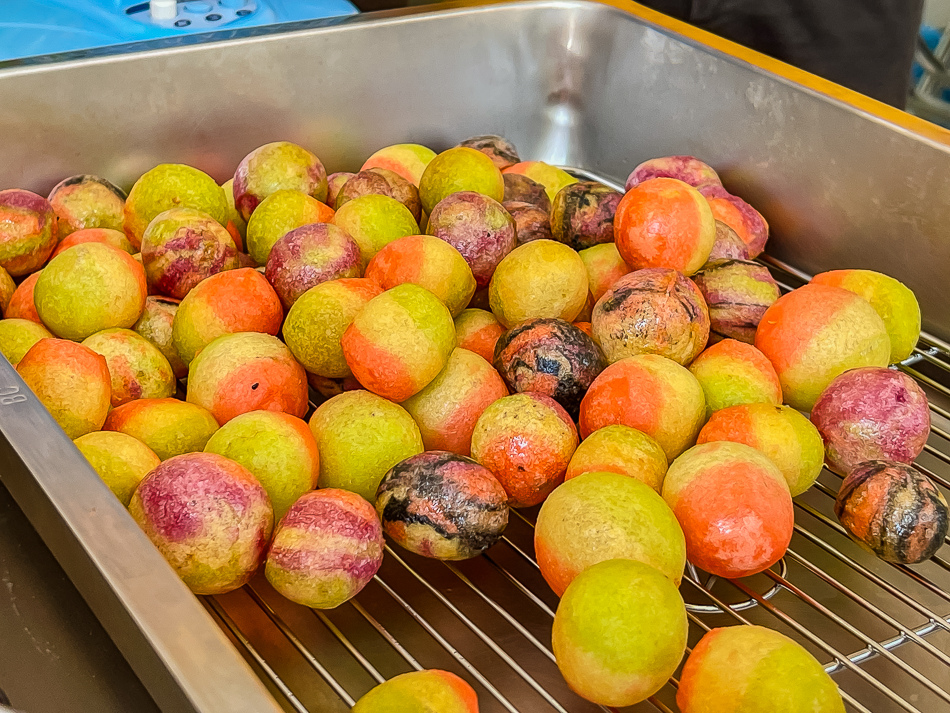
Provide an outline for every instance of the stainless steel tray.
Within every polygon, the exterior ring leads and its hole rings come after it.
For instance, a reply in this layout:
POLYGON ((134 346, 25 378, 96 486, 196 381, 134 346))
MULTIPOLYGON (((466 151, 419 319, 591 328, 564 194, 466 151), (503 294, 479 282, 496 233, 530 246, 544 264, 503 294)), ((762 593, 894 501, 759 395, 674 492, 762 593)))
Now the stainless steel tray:
MULTIPOLYGON (((352 168, 379 146, 412 139, 441 149, 475 133, 496 132, 511 137, 524 154, 620 181, 636 163, 655 154, 694 153, 722 168, 726 185, 761 208, 774 229, 769 257, 780 281, 792 287, 808 272, 841 267, 880 268, 910 284, 921 298, 929 335, 903 368, 921 380, 933 400, 934 434, 919 464, 945 489, 950 483, 950 363, 947 277, 950 261, 950 151, 947 132, 634 6, 638 16, 610 4, 570 1, 456 7, 429 14, 405 11, 278 33, 257 33, 201 46, 83 59, 41 66, 0 68, 0 184, 45 192, 65 174, 94 171, 126 185, 157 162, 178 161, 200 166, 222 181, 248 150, 281 137, 312 146, 332 170, 352 168)), ((477 688, 483 711, 597 711, 567 690, 549 653, 550 622, 556 601, 532 563, 531 510, 513 518, 504 541, 478 559, 448 566, 391 550, 379 575, 355 601, 328 613, 305 610, 278 598, 261 579, 230 595, 200 601, 188 592, 5 361, 0 366, 0 476, 162 708, 169 711, 340 711, 380 680, 422 666, 458 671, 477 688)), ((918 567, 898 567, 879 562, 845 538, 830 509, 838 478, 825 472, 818 486, 796 500, 797 529, 789 554, 775 572, 734 583, 687 577, 682 589, 691 606, 691 646, 706 628, 751 620, 795 636, 832 669, 853 711, 949 711, 950 700, 950 549, 918 567)), ((675 681, 637 710, 672 710, 675 681)))

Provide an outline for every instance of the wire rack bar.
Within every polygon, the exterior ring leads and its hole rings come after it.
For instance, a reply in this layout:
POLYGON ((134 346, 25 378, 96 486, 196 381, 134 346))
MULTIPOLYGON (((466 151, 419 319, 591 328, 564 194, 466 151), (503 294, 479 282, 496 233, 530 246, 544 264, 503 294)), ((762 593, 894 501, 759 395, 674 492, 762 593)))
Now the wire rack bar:
MULTIPOLYGON (((919 585, 926 589, 931 593, 950 603, 950 594, 939 586, 935 584, 915 570, 905 565, 890 562, 886 562, 886 564, 902 573, 919 585)), ((807 504, 807 503, 796 502, 795 505, 844 537, 849 537, 848 533, 840 524, 833 521, 807 504)))
POLYGON ((423 670, 423 666, 408 651, 391 633, 356 600, 351 600, 350 604, 389 644, 411 667, 418 671, 423 670))
MULTIPOLYGON (((817 491, 819 491, 830 497, 832 500, 836 500, 837 493, 826 485, 820 482, 816 482, 813 487, 817 491)), ((931 559, 931 561, 941 566, 950 571, 950 564, 935 555, 931 559)), ((945 543, 950 542, 950 534, 944 540, 945 543)))
MULTIPOLYGON (((506 663, 553 708, 561 713, 567 713, 560 703, 555 699, 532 677, 518 663, 442 593, 419 574, 387 545, 386 552, 394 559, 403 566, 405 570, 431 593, 471 631, 497 655, 506 663)), ((532 636, 532 642, 536 641, 532 636)))
POLYGON ((924 466, 919 463, 914 462, 913 467, 932 480, 945 488, 950 489, 950 481, 924 466))
POLYGON ((941 353, 935 349, 921 349, 919 346, 914 348, 914 354, 918 356, 921 359, 943 369, 947 369, 947 362, 944 360, 937 357, 941 353))
MULTIPOLYGON (((749 598, 754 600, 801 635, 833 657, 836 670, 840 667, 849 669, 909 713, 922 713, 903 698, 859 667, 847 657, 794 619, 772 605, 766 597, 748 587, 740 580, 723 580, 729 582, 749 598)), ((851 633, 867 643, 869 647, 880 649, 878 653, 888 656, 900 665, 905 664, 874 641, 858 631, 829 611, 808 595, 771 570, 763 572, 779 585, 788 590, 813 607, 823 612, 845 629, 852 629, 851 633)), ((687 574, 683 578, 709 598, 719 607, 742 623, 750 623, 745 619, 739 616, 732 605, 726 604, 714 596, 708 587, 704 586, 687 574)), ((921 682, 933 683, 924 677, 921 682)), ((917 674, 916 670, 910 669, 909 673, 917 674)), ((532 525, 530 521, 522 517, 525 522, 532 525)))
POLYGON ((362 654, 333 622, 321 611, 317 610, 312 610, 316 616, 333 635, 347 650, 351 655, 377 683, 383 683, 386 679, 362 654))
POLYGON ((266 601, 262 599, 252 587, 246 585, 245 590, 250 597, 265 614, 275 626, 288 640, 297 651, 303 656, 306 661, 347 705, 352 706, 355 702, 338 682, 302 642, 291 629, 266 601))
POLYGON ((556 661, 553 652, 532 634, 513 616, 493 599, 487 596, 484 592, 471 582, 471 580, 450 563, 446 562, 446 567, 452 572, 473 592, 501 616, 517 631, 524 637, 543 655, 551 661, 556 661))
MULTIPOLYGON (((696 590, 708 599, 724 613, 734 619, 737 623, 745 625, 752 625, 751 621, 734 610, 725 602, 690 576, 686 574, 683 581, 691 585, 696 590)), ((855 699, 846 691, 839 688, 839 691, 845 701, 860 713, 873 713, 855 699)))
MULTIPOLYGON (((826 583, 901 633, 898 637, 887 641, 903 640, 910 639, 944 664, 950 667, 950 656, 923 638, 916 630, 906 627, 885 612, 873 605, 864 598, 795 551, 789 548, 786 555, 821 579, 826 583)), ((932 621, 920 629, 930 634, 936 628, 936 624, 932 621)), ((950 703, 950 694, 941 689, 935 693, 950 703)), ((881 647, 889 650, 895 646, 888 647, 882 642, 881 647)), ((849 656, 853 662, 854 657, 849 656)), ((930 684, 929 680, 924 685, 930 684)))
POLYGON ((950 455, 946 454, 928 443, 924 445, 924 452, 937 458, 947 464, 950 464, 950 455))
POLYGON ((950 632, 950 624, 946 620, 870 570, 838 550, 797 523, 795 524, 795 532, 802 536, 857 572, 902 603, 925 617, 933 624, 950 632))
MULTIPOLYGON (((245 651, 254 661, 298 713, 308 713, 308 710, 277 674, 267 661, 250 642, 241 629, 221 606, 218 602, 211 598, 205 598, 204 602, 223 625, 234 637, 245 651)), ((343 690, 343 700, 351 705, 355 702, 343 690)))
POLYGON ((482 556, 524 595, 541 610, 553 618, 555 612, 544 602, 539 598, 528 588, 524 585, 506 569, 500 565, 487 553, 482 556))
POLYGON ((798 621, 773 605, 739 580, 730 580, 733 585, 746 595, 756 599, 762 607, 775 617, 804 638, 833 657, 837 661, 908 713, 920 713, 922 712, 883 683, 869 674, 862 668, 850 661, 850 659, 798 621))
MULTIPOLYGON (((844 669, 850 670, 906 711, 920 713, 918 709, 862 669, 853 661, 796 621, 771 605, 766 597, 750 589, 740 581, 726 580, 760 605, 767 604, 768 611, 789 625, 801 635, 833 657, 833 663, 827 667, 829 672, 844 669)), ((820 611, 868 645, 875 653, 886 656, 889 660, 928 688, 950 701, 950 695, 896 657, 887 649, 846 622, 784 578, 770 570, 764 573, 779 585, 820 611)), ((734 605, 729 605, 714 597, 707 586, 702 585, 687 574, 684 579, 711 599, 716 606, 742 623, 750 623, 735 611, 734 605)), ((518 517, 531 528, 535 525, 519 512, 518 517)), ((868 602, 868 607, 876 614, 888 616, 868 602)), ((861 710, 865 710, 855 699, 849 699, 850 703, 861 710)), ((863 661, 868 657, 854 654, 863 661)), ((671 684, 677 686, 676 682, 671 679, 671 684)))
POLYGON ((381 579, 377 575, 374 579, 418 624, 476 680, 507 710, 511 713, 519 713, 518 709, 474 666, 423 617, 394 590, 381 579))
MULTIPOLYGON (((922 675, 907 663, 895 656, 890 650, 883 646, 819 602, 794 584, 776 574, 771 570, 766 570, 764 574, 771 579, 785 588, 825 617, 855 637, 864 642, 866 646, 885 658, 905 673, 943 699, 950 703, 950 695, 929 679, 922 675)), ((879 618, 887 615, 873 607, 869 607, 879 618)), ((850 663, 854 663, 850 657, 845 657, 850 663)), ((763 597, 760 601, 767 601, 763 597)))

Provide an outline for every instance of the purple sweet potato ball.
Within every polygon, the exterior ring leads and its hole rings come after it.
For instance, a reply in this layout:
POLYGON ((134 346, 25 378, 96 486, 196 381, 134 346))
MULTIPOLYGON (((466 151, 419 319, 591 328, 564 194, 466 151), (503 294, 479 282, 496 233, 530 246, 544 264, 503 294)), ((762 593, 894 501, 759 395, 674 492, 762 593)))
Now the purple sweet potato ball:
POLYGON ((343 229, 329 223, 316 223, 302 226, 289 232, 274 244, 267 262, 265 276, 277 293, 285 309, 289 309, 303 293, 317 284, 331 280, 361 276, 361 260, 359 246, 343 229))
POLYGON ((349 172, 337 172, 332 174, 328 178, 328 182, 327 205, 332 208, 335 207, 339 193, 347 182, 357 174, 349 172))
POLYGON ((729 225, 746 244, 751 258, 755 258, 762 253, 768 240, 769 230, 767 222, 759 212, 743 199, 728 192, 721 185, 710 185, 699 188, 700 193, 706 198, 712 211, 714 218, 729 225))
POLYGON ((141 251, 142 259, 149 286, 162 294, 181 300, 195 286, 204 279, 214 274, 239 267, 239 257, 233 238, 224 227, 209 215, 195 209, 178 207, 170 209, 159 214, 149 223, 142 237, 141 251))
POLYGON ((393 197, 388 183, 383 176, 368 170, 359 172, 348 179, 338 192, 333 208, 338 209, 351 200, 366 195, 383 195, 393 197))
POLYGON ((387 169, 379 168, 369 168, 354 175, 341 186, 336 196, 334 207, 338 209, 351 200, 367 195, 383 195, 394 199, 405 205, 417 222, 421 219, 422 207, 418 191, 415 186, 398 174, 387 169))
POLYGON ((710 323, 710 338, 713 343, 730 337, 753 345, 758 325, 766 311, 780 297, 780 289, 767 268, 756 262, 732 259, 718 259, 709 261, 693 278, 703 295, 709 309, 710 323))
POLYGON ((56 216, 52 206, 45 198, 29 191, 17 189, 0 190, 0 266, 14 277, 26 275, 41 268, 50 256, 56 246, 56 216))
POLYGON ((722 185, 719 177, 714 169, 695 157, 684 155, 673 156, 650 159, 637 166, 630 174, 625 185, 626 192, 648 180, 662 177, 680 180, 698 189, 705 186, 722 185))
POLYGON ((716 238, 710 253, 708 260, 727 259, 746 260, 750 259, 751 253, 750 249, 737 233, 728 224, 716 220, 716 238))
POLYGON ((283 140, 266 144, 253 150, 240 162, 235 172, 232 186, 235 208, 244 220, 248 221, 258 205, 275 192, 283 189, 298 190, 322 202, 327 198, 328 187, 326 170, 317 155, 298 145, 283 140))
POLYGON ((384 544, 382 527, 371 504, 353 492, 330 487, 304 493, 290 508, 277 527, 266 560, 265 574, 272 586, 285 597, 304 606, 320 609, 334 608, 356 595, 374 576, 382 564, 384 544))
POLYGON ((623 197, 621 193, 602 184, 591 181, 580 181, 564 187, 557 194, 553 202, 550 217, 551 229, 555 239, 579 251, 600 244, 614 241, 614 219, 618 205, 623 197))
POLYGON ((462 191, 447 196, 434 207, 429 218, 427 233, 446 241, 458 250, 468 263, 479 287, 487 286, 497 266, 505 256, 517 246, 515 221, 499 202, 482 194, 471 191, 462 191))
POLYGON ((926 394, 912 378, 899 371, 878 367, 864 367, 850 370, 835 378, 816 401, 811 413, 811 419, 824 440, 828 467, 842 475, 847 475, 860 463, 873 460, 887 460, 910 465, 923 449, 930 431, 930 413, 926 394))
POLYGON ((234 461, 214 453, 190 453, 169 458, 143 478, 133 496, 129 508, 131 515, 189 587, 197 594, 221 594, 238 588, 250 579, 260 564, 273 527, 273 510, 265 489, 248 470, 234 461))

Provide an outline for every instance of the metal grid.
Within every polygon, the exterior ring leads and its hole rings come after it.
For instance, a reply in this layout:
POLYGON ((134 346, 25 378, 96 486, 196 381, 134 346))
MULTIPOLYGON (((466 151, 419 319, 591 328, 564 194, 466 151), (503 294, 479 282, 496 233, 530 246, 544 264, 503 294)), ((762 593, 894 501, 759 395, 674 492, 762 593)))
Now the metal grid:
MULTIPOLYGON (((534 509, 513 512, 504 538, 483 556, 460 563, 437 562, 387 547, 385 561, 378 575, 355 599, 331 611, 314 611, 288 602, 273 591, 261 575, 239 591, 203 601, 286 711, 344 711, 373 686, 402 672, 439 667, 461 675, 478 691, 481 711, 581 713, 614 710, 589 703, 569 690, 558 672, 550 646, 550 629, 558 599, 543 581, 533 556, 534 509)), ((733 582, 705 575, 689 566, 681 588, 689 611, 691 648, 709 628, 745 623, 766 625, 793 637, 824 662, 840 688, 848 710, 870 713, 950 711, 950 548, 945 546, 929 561, 912 567, 882 562, 850 540, 831 509, 841 478, 825 469, 814 487, 796 499, 795 533, 785 558, 768 572, 733 582)), ((930 397, 933 418, 932 435, 916 466, 950 496, 950 345, 924 335, 914 353, 898 367, 919 381, 930 397)), ((674 711, 678 672, 655 697, 626 711, 674 711)), ((784 291, 804 283, 808 276, 768 256, 764 259, 784 291)), ((615 182, 581 170, 574 173, 616 186, 615 182)))

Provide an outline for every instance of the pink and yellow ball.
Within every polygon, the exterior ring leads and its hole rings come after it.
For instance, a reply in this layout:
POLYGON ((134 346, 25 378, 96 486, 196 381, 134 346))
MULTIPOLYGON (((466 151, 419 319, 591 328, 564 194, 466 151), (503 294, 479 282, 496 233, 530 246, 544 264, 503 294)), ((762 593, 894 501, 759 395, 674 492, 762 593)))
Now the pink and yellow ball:
POLYGON ((132 330, 114 328, 100 331, 85 339, 82 344, 103 356, 106 360, 111 379, 112 391, 111 403, 113 408, 140 398, 166 398, 175 394, 176 384, 174 373, 168 361, 156 347, 143 337, 132 330))
POLYGON ((98 243, 87 243, 73 247, 53 259, 42 271, 34 287, 33 296, 36 311, 45 326, 60 337, 79 341, 101 330, 114 327, 131 328, 141 315, 146 299, 145 275, 141 266, 128 254, 110 246, 98 243))
POLYGON ((619 204, 614 221, 614 233, 617 247, 623 260, 635 270, 660 267, 674 269, 691 276, 706 263, 716 238, 715 218, 705 198, 694 188, 679 180, 661 177, 646 181, 629 190, 619 204))
POLYGON ((240 464, 218 455, 207 453, 192 453, 171 458, 156 468, 140 483, 130 503, 129 512, 189 588, 197 594, 222 594, 244 585, 258 569, 273 527, 273 511, 265 491, 255 477, 240 464))
POLYGON ((655 568, 636 560, 614 559, 598 563, 581 573, 566 590, 555 615, 552 636, 552 647, 558 667, 570 687, 581 696, 602 706, 625 707, 644 701, 663 687, 679 666, 687 644, 688 622, 684 602, 675 584, 655 568))
POLYGON ((235 208, 244 221, 248 221, 259 204, 270 195, 279 190, 297 190, 320 201, 327 200, 327 173, 320 159, 314 154, 301 146, 284 141, 265 144, 253 150, 239 164, 234 175, 232 187, 235 208))
POLYGON ((128 507, 133 494, 143 478, 161 463, 157 455, 142 442, 127 434, 111 431, 96 431, 84 435, 74 440, 76 446, 100 477, 124 506, 128 507))
POLYGON ((29 191, 17 189, 0 190, 0 266, 14 277, 26 275, 40 268, 46 262, 56 245, 55 222, 55 214, 52 207, 46 199, 29 191))
POLYGON ((174 345, 173 334, 174 319, 180 302, 176 299, 159 296, 148 296, 141 316, 132 329, 148 340, 158 348, 170 363, 176 378, 181 379, 187 376, 188 369, 174 345))
POLYGON ((490 363, 493 363, 495 346, 500 336, 507 330, 490 311, 474 308, 470 308, 465 310, 455 318, 455 325, 458 343, 459 347, 474 352, 490 363))
POLYGON ((435 152, 424 146, 416 144, 397 144, 379 149, 365 161, 360 170, 366 170, 372 168, 382 168, 390 170, 398 174, 414 185, 418 186, 424 171, 432 159, 436 156, 435 152))
POLYGON ((775 630, 759 626, 741 625, 711 629, 694 647, 682 670, 676 701, 681 713, 732 713, 739 710, 758 711, 770 710, 776 713, 845 713, 845 707, 836 684, 820 663, 801 645, 775 630))
POLYGON ((593 246, 580 251, 579 255, 587 270, 590 290, 594 303, 598 300, 622 277, 632 271, 620 255, 615 243, 611 242, 593 246))
POLYGON ((315 609, 332 609, 352 598, 373 578, 382 563, 384 542, 382 528, 372 505, 355 493, 344 490, 328 488, 304 494, 292 505, 280 521, 267 554, 265 572, 267 579, 278 592, 292 601, 315 609))
POLYGON ((646 484, 659 493, 668 467, 666 454, 656 441, 645 433, 629 426, 616 424, 603 427, 590 434, 580 443, 571 460, 565 475, 566 481, 587 472, 612 472, 635 478, 646 484))
POLYGON ((357 701, 351 713, 388 713, 392 711, 437 711, 441 713, 478 713, 479 709, 476 693, 469 684, 455 674, 445 671, 431 669, 402 674, 378 685, 357 701))

